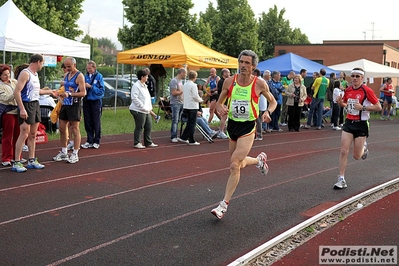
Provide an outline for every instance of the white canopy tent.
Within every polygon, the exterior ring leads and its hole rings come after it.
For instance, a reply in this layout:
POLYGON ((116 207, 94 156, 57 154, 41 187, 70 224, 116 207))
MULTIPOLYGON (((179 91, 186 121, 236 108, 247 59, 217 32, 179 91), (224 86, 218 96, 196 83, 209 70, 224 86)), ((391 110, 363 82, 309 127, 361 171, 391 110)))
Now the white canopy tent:
POLYGON ((399 77, 399 69, 394 68, 390 67, 380 64, 374 62, 366 59, 359 59, 361 60, 357 60, 340 64, 333 65, 329 66, 331 68, 339 71, 343 71, 346 75, 349 75, 353 68, 359 67, 363 69, 365 72, 365 77, 368 78, 372 78, 399 77))
POLYGON ((8 0, 4 5, 0 7, 0 50, 4 51, 3 54, 3 64, 5 60, 5 51, 13 52, 38 53, 52 55, 62 55, 88 59, 90 58, 90 45, 71 40, 58 35, 44 29, 34 23, 25 16, 11 0, 8 0))

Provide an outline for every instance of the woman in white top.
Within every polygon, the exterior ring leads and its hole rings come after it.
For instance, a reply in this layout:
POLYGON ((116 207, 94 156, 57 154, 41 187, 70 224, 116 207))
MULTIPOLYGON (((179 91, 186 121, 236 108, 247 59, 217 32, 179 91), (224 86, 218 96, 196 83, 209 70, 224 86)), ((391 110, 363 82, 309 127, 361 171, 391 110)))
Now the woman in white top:
POLYGON ((186 143, 190 145, 200 145, 200 143, 196 142, 194 138, 195 129, 197 117, 197 113, 199 105, 203 100, 198 93, 198 86, 194 83, 197 77, 197 71, 190 71, 188 75, 189 79, 183 86, 183 115, 187 115, 187 124, 180 138, 177 137, 178 141, 186 143))
POLYGON ((135 121, 134 140, 134 147, 139 149, 143 149, 147 147, 157 147, 158 145, 153 143, 151 139, 151 131, 152 125, 151 114, 152 108, 151 97, 146 84, 148 77, 147 73, 143 70, 138 70, 137 75, 138 81, 132 86, 131 93, 131 97, 132 101, 129 108, 130 112, 133 116, 135 121), (144 146, 141 142, 141 136, 144 129, 144 146))

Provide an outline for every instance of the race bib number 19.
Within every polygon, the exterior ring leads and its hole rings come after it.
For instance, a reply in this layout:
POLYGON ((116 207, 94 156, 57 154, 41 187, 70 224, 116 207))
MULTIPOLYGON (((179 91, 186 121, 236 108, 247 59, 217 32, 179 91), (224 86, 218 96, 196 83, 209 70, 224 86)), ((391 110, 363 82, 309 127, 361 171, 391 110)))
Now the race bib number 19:
POLYGON ((245 100, 233 100, 231 105, 232 109, 232 114, 234 118, 241 119, 245 119, 245 120, 249 119, 249 102, 245 100))

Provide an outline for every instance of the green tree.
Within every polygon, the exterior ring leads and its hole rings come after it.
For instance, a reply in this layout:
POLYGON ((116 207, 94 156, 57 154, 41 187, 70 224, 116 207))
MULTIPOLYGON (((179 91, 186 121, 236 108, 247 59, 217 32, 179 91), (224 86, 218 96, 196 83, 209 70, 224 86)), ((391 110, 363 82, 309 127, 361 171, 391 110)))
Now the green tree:
POLYGON ((302 34, 300 29, 294 28, 296 29, 291 29, 289 21, 284 19, 285 9, 283 8, 279 13, 277 6, 274 4, 274 8, 270 8, 268 13, 262 12, 261 16, 259 19, 258 36, 261 41, 262 39, 261 46, 262 56, 260 56, 261 60, 265 60, 274 57, 274 48, 276 44, 308 44, 310 43, 306 35, 302 34))
POLYGON ((129 28, 126 24, 123 28, 118 30, 118 38, 125 49, 130 49, 148 44, 163 38, 179 30, 180 30, 190 35, 193 25, 193 19, 189 12, 190 9, 194 6, 191 0, 149 0, 145 1, 137 0, 123 0, 122 2, 125 7, 126 19, 132 24, 129 28))
POLYGON ((112 42, 113 41, 109 38, 101 37, 103 38, 98 38, 97 41, 99 47, 104 46, 108 47, 109 48, 116 49, 116 44, 112 42))
POLYGON ((254 16, 254 14, 247 0, 218 0, 216 12, 213 8, 213 5, 209 4, 207 11, 203 16, 203 18, 210 22, 213 34, 213 41, 212 48, 218 51, 231 56, 237 57, 240 52, 245 49, 250 49, 259 54, 259 43, 257 33, 257 22, 254 16))

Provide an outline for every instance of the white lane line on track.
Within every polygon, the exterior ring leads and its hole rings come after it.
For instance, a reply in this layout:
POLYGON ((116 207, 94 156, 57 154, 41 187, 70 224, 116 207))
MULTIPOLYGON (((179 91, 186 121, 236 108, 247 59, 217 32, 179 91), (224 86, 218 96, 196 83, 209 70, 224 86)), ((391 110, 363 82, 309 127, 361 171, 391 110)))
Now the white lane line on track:
MULTIPOLYGON (((106 247, 110 245, 115 244, 119 242, 134 236, 156 228, 170 223, 186 217, 212 208, 216 204, 212 204, 201 208, 167 220, 161 222, 147 227, 133 232, 117 238, 110 241, 105 242, 101 244, 87 249, 80 252, 64 258, 52 263, 46 266, 55 266, 77 258, 106 247)), ((266 189, 288 183, 308 177, 316 174, 314 173, 281 182, 265 187, 261 188, 238 195, 232 198, 234 200, 266 189)), ((263 251, 265 247, 262 245, 255 250, 245 255, 245 261, 248 261, 248 256, 252 258, 260 252, 259 249, 263 251)), ((243 260, 237 260, 233 262, 237 264, 229 264, 232 265, 243 265, 242 262, 243 260)), ((332 168, 315 173, 318 174, 332 170, 332 168)), ((326 212, 331 213, 331 208, 321 213, 325 215, 326 212)), ((349 199, 337 205, 341 205, 350 200, 349 199)), ((384 184, 390 183, 394 181, 389 181, 384 184)), ((383 185, 377 186, 379 187, 385 186, 383 185)), ((301 223, 301 227, 304 227, 301 223)), ((239 258, 243 259, 243 257, 239 258)), ((350 198, 353 199, 354 197, 350 198)), ((289 232, 290 230, 286 231, 289 232)), ((362 193, 368 193, 364 192, 362 193)))

